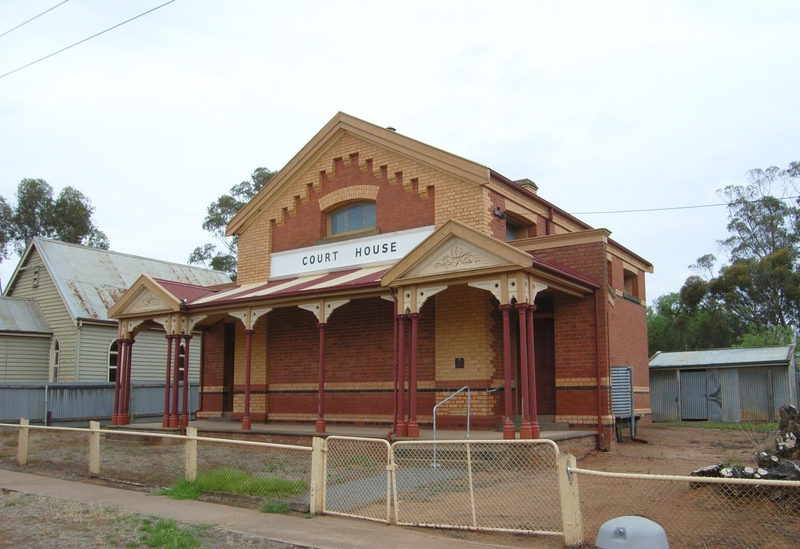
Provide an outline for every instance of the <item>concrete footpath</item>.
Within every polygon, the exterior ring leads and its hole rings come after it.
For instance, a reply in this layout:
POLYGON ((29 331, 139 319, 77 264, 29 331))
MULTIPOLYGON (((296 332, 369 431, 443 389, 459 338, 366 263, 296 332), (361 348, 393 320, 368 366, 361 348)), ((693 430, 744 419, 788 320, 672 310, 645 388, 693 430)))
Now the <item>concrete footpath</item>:
POLYGON ((132 491, 11 471, 0 470, 0 488, 25 493, 52 497, 94 505, 114 507, 124 512, 167 518, 189 523, 211 525, 231 531, 258 536, 303 547, 324 549, 409 548, 423 547, 449 549, 461 549, 499 546, 449 538, 434 530, 429 532, 366 521, 328 516, 319 516, 308 519, 274 514, 197 501, 179 500, 132 491))

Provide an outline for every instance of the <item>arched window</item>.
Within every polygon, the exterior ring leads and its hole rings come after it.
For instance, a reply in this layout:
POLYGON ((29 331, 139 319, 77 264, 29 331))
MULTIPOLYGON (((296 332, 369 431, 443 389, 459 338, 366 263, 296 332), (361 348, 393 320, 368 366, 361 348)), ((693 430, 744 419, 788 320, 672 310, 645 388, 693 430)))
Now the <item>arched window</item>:
POLYGON ((60 355, 60 344, 58 339, 54 339, 51 346, 50 361, 50 382, 58 382, 59 371, 60 355))
POLYGON ((111 343, 109 348, 108 355, 108 382, 114 382, 116 381, 119 354, 118 345, 116 340, 111 343))
POLYGON ((369 230, 375 229, 376 225, 376 208, 374 202, 362 202, 348 205, 333 212, 329 216, 329 236, 335 236, 369 230))
POLYGON ((185 372, 185 359, 186 351, 185 344, 181 342, 179 352, 179 362, 178 381, 181 382, 184 380, 185 372))

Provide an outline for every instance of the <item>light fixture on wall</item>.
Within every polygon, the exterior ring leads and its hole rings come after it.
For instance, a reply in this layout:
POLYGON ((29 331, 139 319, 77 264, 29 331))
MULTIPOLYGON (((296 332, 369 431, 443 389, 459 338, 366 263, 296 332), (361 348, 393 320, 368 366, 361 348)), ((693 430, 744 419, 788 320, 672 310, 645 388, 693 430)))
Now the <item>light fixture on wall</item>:
POLYGON ((502 219, 502 218, 506 218, 506 212, 502 211, 499 207, 496 207, 493 213, 496 216, 502 219))

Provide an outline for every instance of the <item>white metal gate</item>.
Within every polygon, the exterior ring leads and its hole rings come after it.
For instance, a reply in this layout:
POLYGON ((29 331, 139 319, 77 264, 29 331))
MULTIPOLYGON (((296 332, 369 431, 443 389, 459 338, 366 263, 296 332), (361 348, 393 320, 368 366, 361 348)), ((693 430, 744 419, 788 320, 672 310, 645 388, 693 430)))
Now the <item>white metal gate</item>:
POLYGON ((323 509, 326 513, 391 523, 391 489, 392 453, 389 443, 383 439, 329 436, 325 441, 324 450, 324 484, 323 509))
POLYGON ((559 482, 557 468, 558 446, 550 440, 516 440, 476 441, 462 440, 458 441, 403 441, 392 444, 394 459, 394 501, 397 524, 404 525, 558 535, 563 533, 562 513, 559 503, 559 482))

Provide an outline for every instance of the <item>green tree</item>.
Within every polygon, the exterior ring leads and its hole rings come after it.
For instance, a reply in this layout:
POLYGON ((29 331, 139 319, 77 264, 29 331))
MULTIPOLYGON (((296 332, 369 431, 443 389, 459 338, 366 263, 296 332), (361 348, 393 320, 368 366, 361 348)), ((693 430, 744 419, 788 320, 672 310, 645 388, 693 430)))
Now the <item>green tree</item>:
POLYGON ((0 197, 0 261, 8 257, 8 249, 13 240, 13 220, 14 212, 12 207, 4 197, 0 197))
POLYGON ((92 219, 94 208, 87 197, 72 187, 65 187, 54 200, 52 187, 43 179, 23 179, 18 186, 16 194, 16 206, 11 205, 5 198, 0 197, 0 258, 7 258, 9 246, 20 256, 34 236, 41 236, 61 240, 66 242, 107 249, 109 244, 106 235, 96 227, 92 219))
POLYGON ((237 237, 227 237, 225 233, 228 222, 243 207, 268 183, 277 172, 259 166, 253 173, 249 181, 244 181, 232 187, 229 193, 221 196, 209 205, 202 227, 214 236, 221 245, 221 250, 217 250, 217 245, 208 243, 194 249, 188 259, 189 263, 225 272, 234 280, 236 279, 237 267, 238 241, 237 237))
POLYGON ((720 243, 729 252, 731 263, 722 267, 717 276, 711 280, 709 290, 731 312, 735 313, 757 332, 773 327, 797 326, 800 321, 800 247, 800 202, 786 198, 796 193, 795 184, 798 178, 797 162, 785 169, 774 167, 763 170, 748 171, 749 184, 745 186, 728 186, 720 192, 728 201, 728 229, 730 236, 720 243))
POLYGON ((658 351, 680 351, 732 347, 747 329, 736 316, 729 313, 708 291, 709 282, 698 276, 690 276, 679 292, 668 293, 657 298, 647 312, 648 334, 648 345, 650 356, 658 351))
POLYGON ((690 269, 697 274, 688 277, 679 292, 667 294, 655 300, 648 312, 649 347, 651 354, 657 351, 694 350, 725 347, 790 343, 800 322, 800 207, 796 185, 800 179, 800 163, 794 161, 786 170, 775 167, 748 171, 748 185, 729 186, 719 191, 728 203, 728 238, 718 243, 728 252, 729 263, 723 264, 715 275, 716 258, 710 254, 702 256, 690 269))

